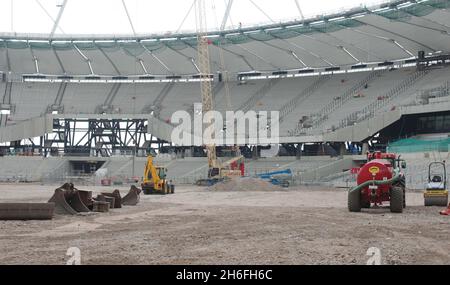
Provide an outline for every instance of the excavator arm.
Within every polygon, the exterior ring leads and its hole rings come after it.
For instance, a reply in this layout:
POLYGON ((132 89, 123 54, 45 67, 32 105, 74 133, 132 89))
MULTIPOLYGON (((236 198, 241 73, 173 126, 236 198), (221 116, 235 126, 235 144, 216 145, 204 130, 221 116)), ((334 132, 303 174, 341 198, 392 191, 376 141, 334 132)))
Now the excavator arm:
POLYGON ((161 195, 170 194, 174 194, 175 187, 172 183, 168 183, 166 179, 166 168, 159 168, 154 165, 152 156, 148 156, 146 165, 144 170, 144 174, 142 186, 143 191, 145 195, 157 194, 161 195))
POLYGON ((148 156, 146 165, 144 171, 143 183, 146 184, 152 184, 157 187, 159 180, 160 182, 160 177, 159 177, 155 167, 153 163, 153 158, 152 156, 148 156))

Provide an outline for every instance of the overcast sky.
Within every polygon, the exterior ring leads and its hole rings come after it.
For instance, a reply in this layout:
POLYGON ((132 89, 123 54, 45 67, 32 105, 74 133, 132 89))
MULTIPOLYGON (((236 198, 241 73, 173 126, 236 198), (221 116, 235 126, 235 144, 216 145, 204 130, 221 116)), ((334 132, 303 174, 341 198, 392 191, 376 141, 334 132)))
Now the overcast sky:
MULTIPOLYGON (((56 33, 63 34, 131 34, 132 30, 123 7, 122 0, 69 0, 56 33)), ((175 32, 181 27, 181 31, 195 31, 195 15, 193 11, 188 15, 185 22, 181 25, 194 0, 125 0, 125 2, 137 33, 160 33, 175 32)), ((50 33, 53 23, 51 18, 56 19, 62 0, 0 0, 0 32, 35 33, 50 33)), ((236 27, 241 23, 245 25, 275 22, 301 17, 294 0, 234 0, 230 21, 226 23, 228 27, 236 27)), ((347 9, 361 5, 372 5, 387 1, 379 0, 298 0, 305 17, 313 16, 347 9)), ((225 11, 225 4, 229 0, 207 0, 208 29, 218 29, 225 11)))

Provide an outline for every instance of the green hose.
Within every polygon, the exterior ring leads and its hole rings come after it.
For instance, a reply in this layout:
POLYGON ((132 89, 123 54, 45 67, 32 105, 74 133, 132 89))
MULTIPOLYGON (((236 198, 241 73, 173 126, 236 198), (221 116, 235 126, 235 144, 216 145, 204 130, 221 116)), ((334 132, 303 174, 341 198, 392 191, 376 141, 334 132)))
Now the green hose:
POLYGON ((399 181, 401 177, 401 175, 400 170, 396 170, 398 169, 394 170, 394 177, 388 180, 375 180, 367 181, 353 188, 349 191, 351 193, 356 191, 360 191, 364 188, 371 185, 378 185, 376 186, 382 185, 393 184, 399 181))

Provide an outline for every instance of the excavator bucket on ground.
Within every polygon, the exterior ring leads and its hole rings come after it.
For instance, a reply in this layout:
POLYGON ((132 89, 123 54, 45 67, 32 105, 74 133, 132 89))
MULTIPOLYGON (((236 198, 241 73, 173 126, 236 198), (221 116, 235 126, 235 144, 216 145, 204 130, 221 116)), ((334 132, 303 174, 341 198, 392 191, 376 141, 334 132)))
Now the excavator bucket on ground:
POLYGON ((0 220, 52 220, 55 208, 55 203, 0 203, 0 220))
POLYGON ((54 203, 55 205, 55 213, 63 215, 75 215, 79 213, 71 207, 71 206, 66 199, 65 194, 65 190, 58 188, 57 190, 56 188, 54 195, 50 198, 49 202, 54 203))
POLYGON ((92 192, 84 191, 80 191, 74 188, 73 184, 67 183, 61 187, 55 190, 54 195, 50 198, 49 203, 55 203, 55 211, 57 214, 68 215, 75 215, 79 213, 85 213, 90 212, 89 205, 90 204, 89 197, 92 197, 92 192), (84 204, 87 203, 88 205, 84 204))
POLYGON ((127 195, 122 198, 122 204, 126 206, 135 206, 139 203, 140 199, 140 194, 142 191, 142 190, 134 186, 131 186, 131 188, 127 195))
POLYGON ((115 199, 114 203, 114 207, 112 208, 122 208, 122 200, 121 195, 119 190, 116 190, 112 193, 100 193, 106 197, 110 197, 115 199))
POLYGON ((66 193, 69 195, 65 195, 66 197, 66 199, 71 207, 77 211, 77 212, 82 213, 90 212, 88 205, 84 204, 79 192, 78 191, 74 191, 70 193, 66 193))
POLYGON ((110 204, 109 202, 95 201, 93 203, 93 211, 96 212, 103 213, 108 212, 110 208, 110 204))
POLYGON ((115 202, 115 198, 111 197, 106 197, 105 195, 101 194, 96 196, 98 197, 95 200, 95 201, 100 202, 105 202, 109 203, 110 207, 109 207, 110 209, 114 208, 115 202))
POLYGON ((80 190, 76 189, 78 193, 81 200, 85 206, 87 206, 88 209, 92 210, 93 206, 93 202, 94 202, 92 195, 92 191, 88 191, 80 190))
POLYGON ((140 193, 143 191, 133 185, 126 196, 122 198, 119 189, 111 193, 102 193, 93 200, 92 191, 85 191, 76 189, 72 183, 67 183, 55 190, 54 194, 49 201, 49 203, 53 203, 54 211, 55 213, 65 215, 76 215, 80 213, 87 213, 92 211, 97 212, 108 212, 109 209, 122 208, 122 205, 130 206, 134 206, 138 204, 140 200, 140 193))

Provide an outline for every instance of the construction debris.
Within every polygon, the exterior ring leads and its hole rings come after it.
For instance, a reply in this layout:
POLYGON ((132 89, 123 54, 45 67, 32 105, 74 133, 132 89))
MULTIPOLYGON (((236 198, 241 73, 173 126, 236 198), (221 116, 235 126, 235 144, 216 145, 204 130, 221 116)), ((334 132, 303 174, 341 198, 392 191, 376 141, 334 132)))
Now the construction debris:
POLYGON ((114 204, 113 208, 122 208, 122 200, 121 195, 119 190, 116 190, 112 193, 100 193, 106 197, 114 198, 114 204))
POLYGON ((55 203, 0 203, 0 220, 51 220, 53 217, 55 207, 55 203))
POLYGON ((58 214, 62 214, 75 215, 79 213, 83 213, 90 212, 88 205, 84 204, 83 199, 86 203, 86 201, 88 194, 84 193, 80 193, 77 189, 75 189, 73 184, 67 183, 60 187, 61 188, 56 189, 54 195, 50 198, 49 203, 55 203, 55 212, 58 214))
POLYGON ((122 198, 122 205, 129 206, 135 206, 139 203, 140 199, 140 193, 142 192, 141 189, 138 188, 134 186, 131 186, 131 188, 128 194, 122 198))
POLYGON ((104 202, 106 202, 110 204, 110 209, 114 209, 115 207, 116 199, 113 197, 102 196, 104 197, 104 202))
POLYGON ((214 185, 207 188, 208 190, 213 191, 229 191, 227 192, 234 191, 249 191, 253 192, 258 191, 278 191, 282 190, 282 188, 274 185, 270 182, 259 179, 251 178, 234 178, 214 185))
POLYGON ((109 203, 110 206, 108 207, 111 209, 113 209, 115 204, 115 198, 111 197, 106 197, 105 195, 101 194, 97 196, 95 200, 99 202, 105 202, 109 203))
POLYGON ((76 189, 72 183, 67 183, 55 190, 55 193, 49 201, 49 203, 54 203, 55 212, 58 214, 67 215, 76 215, 81 213, 98 212, 108 212, 109 209, 122 208, 122 205, 133 206, 137 205, 140 199, 141 190, 133 186, 131 188, 128 194, 124 197, 124 201, 121 197, 120 191, 116 190, 112 193, 103 193, 94 199, 92 197, 92 191, 85 191, 76 189))
POLYGON ((110 207, 110 203, 109 202, 95 201, 94 200, 93 207, 93 211, 96 212, 104 213, 109 211, 110 207))
POLYGON ((80 190, 74 188, 74 190, 78 190, 77 191, 81 201, 88 209, 92 209, 93 205, 92 191, 88 191, 80 190))
POLYGON ((55 190, 54 194, 47 203, 0 203, 0 220, 47 220, 53 218, 54 213, 62 215, 77 215, 81 213, 100 212, 104 213, 109 211, 109 209, 122 208, 122 205, 131 206, 136 206, 140 200, 141 189, 132 186, 128 194, 122 200, 120 190, 116 190, 112 193, 102 193, 93 200, 92 191, 77 190, 72 183, 67 183, 55 190))

